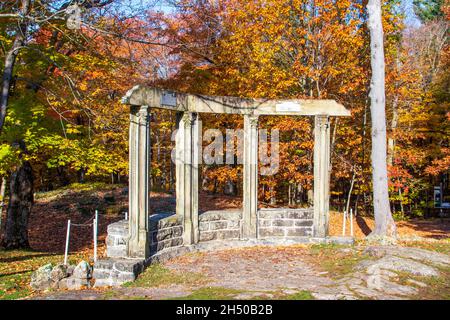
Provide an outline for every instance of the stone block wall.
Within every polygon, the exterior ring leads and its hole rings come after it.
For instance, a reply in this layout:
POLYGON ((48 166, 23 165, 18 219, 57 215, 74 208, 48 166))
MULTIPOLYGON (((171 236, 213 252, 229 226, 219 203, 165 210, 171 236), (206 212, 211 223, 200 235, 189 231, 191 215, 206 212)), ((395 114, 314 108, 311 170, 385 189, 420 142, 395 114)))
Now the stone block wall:
MULTIPOLYGON (((157 214, 150 217, 150 230, 149 234, 150 248, 150 253, 154 254, 167 248, 171 248, 181 246, 183 243, 182 232, 183 234, 182 218, 174 215, 166 214, 157 214)), ((107 256, 111 258, 119 258, 127 256, 127 246, 129 225, 129 221, 125 220, 122 220, 108 225, 106 242, 107 248, 107 256)))
POLYGON ((290 237, 304 237, 313 236, 313 208, 298 209, 280 208, 281 209, 260 209, 258 212, 259 219, 258 220, 258 234, 260 238, 281 237, 289 238, 290 237))
POLYGON ((122 220, 108 225, 107 230, 106 244, 107 252, 107 256, 112 258, 119 257, 127 257, 127 246, 129 225, 127 220, 122 220))
POLYGON ((183 228, 182 219, 180 216, 172 215, 157 214, 150 217, 150 252, 152 255, 156 253, 165 249, 171 248, 178 247, 183 245, 183 228))
MULTIPOLYGON (((292 237, 304 237, 313 236, 313 208, 299 209, 294 209, 278 208, 276 209, 260 209, 258 212, 258 237, 262 238, 283 237, 287 238, 292 237)), ((225 210, 223 211, 207 211, 199 215, 199 241, 203 242, 215 240, 238 239, 242 237, 242 210, 225 210)), ((183 246, 183 229, 182 218, 173 214, 158 214, 150 216, 150 253, 153 255, 163 250, 171 248, 177 248, 183 246)), ((122 220, 108 226, 108 233, 106 241, 107 247, 107 256, 111 258, 127 257, 128 221, 122 220)))
MULTIPOLYGON (((108 233, 106 241, 108 258, 98 261, 94 268, 94 276, 97 286, 119 285, 125 282, 134 280, 147 264, 154 262, 160 262, 190 251, 195 250, 195 246, 183 246, 183 223, 182 218, 174 214, 157 214, 151 216, 149 223, 150 230, 149 234, 150 252, 151 257, 147 260, 127 259, 127 248, 129 221, 124 220, 108 225, 108 233)), ((306 209, 262 209, 258 211, 258 237, 262 239, 269 238, 279 238, 308 237, 313 236, 313 208, 306 209)), ((242 210, 225 210, 223 211, 207 211, 199 215, 199 242, 206 242, 214 240, 236 240, 242 238, 242 210)))
POLYGON ((134 281, 138 274, 142 273, 144 269, 144 261, 140 259, 110 258, 100 260, 96 262, 94 266, 93 277, 95 281, 94 287, 115 286, 121 285, 126 282, 134 281))
POLYGON ((199 241, 203 242, 204 241, 218 240, 229 239, 239 239, 241 234, 241 224, 242 210, 229 210, 225 211, 209 211, 199 214, 199 241))

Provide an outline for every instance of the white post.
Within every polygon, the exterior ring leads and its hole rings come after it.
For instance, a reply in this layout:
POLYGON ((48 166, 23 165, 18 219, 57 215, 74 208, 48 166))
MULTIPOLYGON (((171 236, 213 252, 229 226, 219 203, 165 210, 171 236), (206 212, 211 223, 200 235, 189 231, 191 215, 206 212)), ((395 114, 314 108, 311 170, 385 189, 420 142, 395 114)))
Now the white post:
POLYGON ((125 211, 125 220, 128 220, 128 211, 125 211))
POLYGON ((343 223, 342 236, 345 236, 346 226, 346 220, 347 214, 345 210, 344 209, 343 216, 343 223))
POLYGON ((352 237, 354 236, 353 225, 353 209, 350 209, 350 233, 352 237))
POLYGON ((98 261, 97 260, 97 244, 98 226, 98 210, 95 210, 95 216, 93 224, 93 228, 94 252, 94 262, 98 261))
POLYGON ((68 254, 69 244, 70 232, 70 228, 71 220, 69 219, 67 223, 66 241, 65 246, 65 250, 64 265, 67 265, 68 263, 68 254))

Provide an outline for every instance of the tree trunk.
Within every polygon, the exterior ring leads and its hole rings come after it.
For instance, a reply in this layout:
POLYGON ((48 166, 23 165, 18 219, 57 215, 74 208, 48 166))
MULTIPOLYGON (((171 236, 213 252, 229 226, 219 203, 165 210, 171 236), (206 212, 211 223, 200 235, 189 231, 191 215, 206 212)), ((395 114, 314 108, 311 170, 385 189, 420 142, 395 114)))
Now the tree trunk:
POLYGON ((373 235, 396 237, 396 229, 389 205, 388 184, 387 166, 386 159, 386 126, 385 103, 385 64, 384 55, 383 32, 380 0, 369 0, 367 7, 368 15, 368 27, 370 31, 371 59, 371 66, 372 74, 370 95, 371 101, 371 108, 372 128, 371 132, 372 138, 372 148, 371 152, 372 166, 373 196, 373 200, 375 220, 375 227, 371 234, 373 235))
MULTIPOLYGON (((19 51, 25 44, 28 24, 22 21, 17 26, 15 38, 11 48, 6 52, 5 57, 1 91, 0 94, 0 134, 2 131, 3 127, 6 116, 7 109, 10 93, 11 84, 13 76, 14 67, 19 51)), ((30 0, 22 0, 22 3, 20 12, 21 16, 26 16, 28 13, 30 5, 30 0)))
MULTIPOLYGON (((392 103, 392 118, 390 127, 391 131, 390 137, 388 137, 388 154, 387 161, 388 165, 392 167, 394 165, 395 149, 395 133, 397 128, 398 122, 398 112, 399 92, 398 94, 399 84, 396 80, 394 88, 394 95, 392 103)), ((397 51, 396 62, 395 60, 396 68, 397 72, 400 73, 400 63, 399 54, 397 51)))
POLYGON ((6 177, 2 177, 1 179, 0 192, 0 236, 1 238, 2 230, 2 221, 3 213, 4 201, 6 189, 6 181, 7 181, 6 177))
POLYGON ((394 164, 395 150, 395 140, 394 135, 397 127, 398 121, 398 113, 397 109, 398 103, 398 96, 396 96, 393 101, 392 110, 391 132, 391 136, 388 139, 388 151, 387 162, 389 166, 393 166, 394 164))
POLYGON ((5 234, 3 241, 3 245, 6 249, 27 248, 29 247, 28 236, 28 221, 33 202, 33 177, 31 164, 26 160, 16 171, 11 174, 10 181, 10 198, 8 207, 5 234))
POLYGON ((85 183, 85 172, 86 172, 85 168, 80 168, 78 171, 78 183, 85 183))
POLYGON ((269 190, 270 190, 270 205, 276 205, 275 189, 274 186, 271 186, 269 190))

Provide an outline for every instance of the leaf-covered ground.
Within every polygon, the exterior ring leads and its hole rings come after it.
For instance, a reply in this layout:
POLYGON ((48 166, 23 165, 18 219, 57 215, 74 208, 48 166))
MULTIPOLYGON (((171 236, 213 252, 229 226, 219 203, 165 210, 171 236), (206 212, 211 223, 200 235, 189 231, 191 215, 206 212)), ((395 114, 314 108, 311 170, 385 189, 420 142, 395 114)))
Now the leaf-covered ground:
MULTIPOLYGON (((99 210, 99 245, 100 255, 104 254, 104 241, 108 224, 122 219, 127 207, 127 194, 124 186, 116 185, 90 184, 82 185, 76 184, 64 189, 38 194, 30 219, 30 244, 33 250, 0 251, 0 299, 15 299, 34 294, 28 285, 32 271, 49 262, 55 263, 63 261, 64 245, 67 219, 71 219, 72 223, 82 224, 89 223, 95 210, 99 210)), ((449 237, 450 225, 449 221, 433 220, 418 220, 402 221, 397 223, 400 236, 404 239, 400 244, 419 247, 447 254, 450 254, 450 248, 445 238, 449 237), (408 242, 407 239, 419 236, 433 241, 420 241, 408 242)), ((342 253, 332 252, 327 248, 313 247, 307 249, 298 247, 295 251, 279 249, 279 253, 286 252, 287 258, 282 256, 275 259, 289 259, 296 257, 313 266, 323 268, 322 272, 328 272, 328 276, 333 277, 335 273, 340 274, 351 272, 354 265, 364 257, 357 252, 343 258, 342 253)), ((91 227, 77 227, 72 229, 70 247, 70 259, 75 263, 83 259, 90 261, 93 255, 92 232, 91 227)), ((201 284, 205 284, 205 277, 197 277, 193 272, 187 277, 182 274, 178 276, 167 268, 165 273, 157 269, 149 269, 148 284, 161 282, 166 284, 198 281, 197 286, 198 290, 202 289, 201 284)), ((201 210, 208 210, 234 208, 241 206, 241 199, 234 197, 201 194, 200 198, 201 210)), ((173 211, 176 207, 173 195, 161 193, 152 193, 152 209, 157 212, 173 211)), ((362 239, 373 228, 373 218, 359 217, 354 222, 355 238, 362 239)), ((342 214, 332 213, 330 219, 330 233, 336 235, 342 233, 342 214)), ((298 292, 287 291, 289 293, 271 292, 272 297, 296 296, 298 292)), ((142 276, 137 283, 130 286, 135 288, 140 284, 145 287, 146 276, 142 276)), ((273 250, 265 253, 266 259, 273 250)), ((229 259, 233 259, 233 255, 229 255, 229 259)), ((194 291, 185 294, 192 295, 194 291)), ((198 295, 204 294, 203 290, 198 295)))
MULTIPOLYGON (((38 194, 36 203, 30 218, 30 243, 32 248, 39 251, 63 253, 67 219, 71 219, 72 223, 83 224, 91 220, 95 210, 99 211, 100 215, 99 224, 99 241, 103 245, 106 234, 107 225, 123 218, 128 205, 128 197, 125 187, 120 185, 88 184, 76 184, 64 189, 38 194)), ((434 239, 448 238, 450 234, 450 221, 437 219, 423 220, 417 219, 397 222, 399 236, 406 238, 413 236, 434 239)), ((242 206, 242 199, 238 197, 205 194, 200 193, 200 211, 238 208, 242 206)), ((88 249, 92 250, 91 228, 72 228, 71 250, 76 252, 88 249)), ((175 199, 173 195, 164 193, 152 193, 151 207, 153 212, 175 212, 175 199)), ((359 216, 354 219, 354 231, 355 237, 361 239, 370 233, 374 224, 373 218, 359 216)), ((342 215, 333 211, 330 215, 330 235, 342 235, 342 215)))
MULTIPOLYGON (((64 262, 64 256, 60 254, 28 250, 12 250, 6 251, 0 249, 0 299, 16 299, 25 297, 34 294, 30 286, 29 288, 30 277, 32 272, 41 266, 48 263, 56 264, 64 262)), ((71 255, 69 261, 71 263, 76 263, 82 260, 89 260, 90 255, 89 252, 84 252, 80 251, 71 255)))

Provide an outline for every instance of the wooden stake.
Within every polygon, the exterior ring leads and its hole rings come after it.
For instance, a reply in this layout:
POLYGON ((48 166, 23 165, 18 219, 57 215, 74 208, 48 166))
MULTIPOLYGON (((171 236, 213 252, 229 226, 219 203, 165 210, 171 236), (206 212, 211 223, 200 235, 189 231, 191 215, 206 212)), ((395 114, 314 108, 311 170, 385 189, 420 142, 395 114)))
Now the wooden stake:
POLYGON ((67 265, 68 263, 68 256, 69 244, 70 232, 70 228, 71 220, 69 219, 67 223, 66 241, 65 246, 65 252, 64 261, 64 265, 67 265))
POLYGON ((97 243, 98 225, 98 212, 99 211, 95 210, 95 217, 93 223, 93 228, 94 252, 94 264, 97 260, 97 243))
POLYGON ((346 221, 347 213, 344 209, 343 216, 343 223, 342 236, 345 236, 346 228, 346 221))
POLYGON ((352 237, 354 236, 353 223, 353 209, 350 209, 350 233, 352 237))

